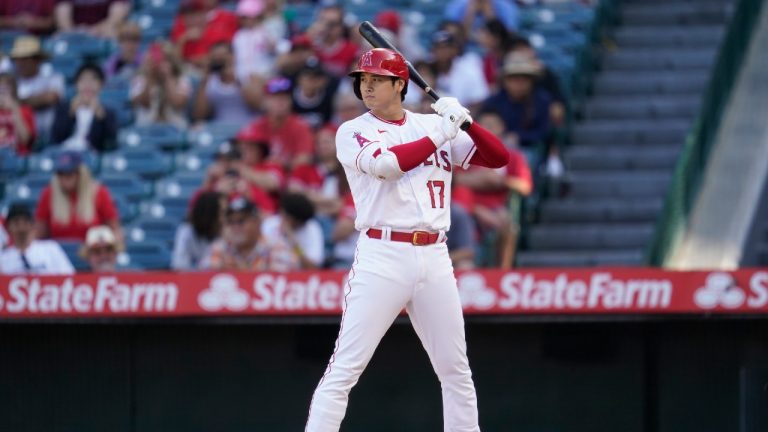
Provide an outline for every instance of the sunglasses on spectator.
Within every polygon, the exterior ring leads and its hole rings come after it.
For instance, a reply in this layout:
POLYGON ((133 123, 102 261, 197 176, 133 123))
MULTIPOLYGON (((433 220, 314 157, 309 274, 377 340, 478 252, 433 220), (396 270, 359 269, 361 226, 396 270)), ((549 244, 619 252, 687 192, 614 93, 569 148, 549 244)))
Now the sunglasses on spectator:
POLYGON ((238 218, 227 218, 226 220, 226 224, 231 225, 242 225, 246 222, 247 218, 245 217, 240 217, 238 218))
POLYGON ((88 253, 91 255, 95 255, 110 254, 115 253, 115 249, 114 247, 109 245, 104 245, 106 246, 93 246, 88 249, 88 253))

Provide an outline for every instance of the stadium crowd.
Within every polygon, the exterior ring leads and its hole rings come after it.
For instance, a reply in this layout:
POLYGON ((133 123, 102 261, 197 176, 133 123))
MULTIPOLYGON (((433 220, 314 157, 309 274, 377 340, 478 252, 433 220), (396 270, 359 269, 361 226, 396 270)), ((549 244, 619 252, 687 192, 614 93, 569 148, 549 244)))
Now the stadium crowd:
MULTIPOLYGON (((0 66, 0 151, 26 159, 40 153, 51 154, 50 178, 33 203, 5 200, 6 215, 0 229, 0 272, 72 273, 74 253, 93 271, 121 270, 120 256, 134 239, 111 186, 96 173, 116 154, 144 144, 125 139, 126 131, 163 126, 183 132, 183 138, 223 129, 204 152, 193 144, 183 150, 171 148, 170 157, 197 156, 204 162, 195 168, 200 184, 179 196, 186 202, 182 220, 171 219, 173 229, 167 265, 176 270, 223 269, 286 271, 350 267, 358 234, 354 227, 355 210, 343 170, 336 157, 334 134, 340 124, 365 112, 346 75, 368 45, 358 35, 355 22, 340 3, 321 1, 313 4, 313 20, 303 27, 290 17, 295 1, 263 0, 217 1, 38 0, 0 2, 1 34, 12 35, 0 66), (79 61, 73 71, 62 67, 55 42, 74 35, 107 42, 107 54, 79 61), (136 16, 136 10, 166 4, 174 13, 168 34, 157 36, 136 16), (107 102, 106 94, 125 89, 125 105, 107 102), (81 243, 79 248, 63 252, 56 242, 81 243)), ((476 168, 455 173, 448 244, 456 268, 512 267, 520 225, 520 202, 534 190, 534 179, 540 172, 557 177, 563 170, 553 136, 565 125, 568 99, 556 74, 540 60, 530 41, 519 33, 520 10, 536 2, 505 0, 453 0, 444 4, 443 21, 426 37, 396 9, 379 9, 374 20, 440 94, 451 95, 471 109, 474 119, 504 139, 512 156, 510 165, 499 170, 476 168)), ((429 98, 411 82, 405 101, 408 110, 432 113, 429 98)), ((143 179, 157 188, 164 175, 143 179)), ((168 154, 167 149, 152 147, 158 159, 168 154)))

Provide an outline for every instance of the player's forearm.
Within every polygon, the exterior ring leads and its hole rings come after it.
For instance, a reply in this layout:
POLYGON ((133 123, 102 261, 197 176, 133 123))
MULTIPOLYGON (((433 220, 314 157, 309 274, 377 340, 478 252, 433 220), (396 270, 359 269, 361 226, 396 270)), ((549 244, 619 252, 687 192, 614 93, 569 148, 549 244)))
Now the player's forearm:
POLYGON ((358 169, 364 173, 371 175, 381 180, 388 181, 392 181, 397 180, 402 177, 404 173, 417 167, 429 157, 436 150, 436 146, 431 138, 425 137, 418 140, 384 149, 369 144, 361 150, 356 161, 358 169))
POLYGON ((435 152, 436 147, 432 140, 428 137, 423 138, 409 143, 402 144, 389 148, 389 151, 395 154, 399 166, 402 171, 406 172, 415 168, 425 161, 429 156, 435 152))
POLYGON ((509 154, 501 140, 486 129, 474 122, 473 122, 467 130, 467 134, 471 137, 477 149, 477 153, 473 157, 470 162, 471 164, 493 168, 498 168, 506 166, 509 161, 509 154))

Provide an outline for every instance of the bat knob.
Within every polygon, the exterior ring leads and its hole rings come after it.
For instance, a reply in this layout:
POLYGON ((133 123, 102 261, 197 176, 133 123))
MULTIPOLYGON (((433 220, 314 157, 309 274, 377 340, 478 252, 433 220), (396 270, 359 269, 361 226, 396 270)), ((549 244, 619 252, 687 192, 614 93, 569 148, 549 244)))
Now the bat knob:
POLYGON ((449 119, 452 122, 456 121, 455 120, 455 116, 451 115, 450 114, 449 119))

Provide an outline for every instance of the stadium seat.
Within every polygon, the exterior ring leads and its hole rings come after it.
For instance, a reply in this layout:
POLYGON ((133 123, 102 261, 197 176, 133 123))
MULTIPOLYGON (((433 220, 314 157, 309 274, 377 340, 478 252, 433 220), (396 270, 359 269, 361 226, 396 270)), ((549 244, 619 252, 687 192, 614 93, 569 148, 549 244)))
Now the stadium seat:
POLYGON ((112 194, 113 201, 118 211, 120 218, 120 223, 124 225, 129 223, 135 219, 138 213, 138 205, 134 202, 129 201, 127 198, 121 195, 112 194))
POLYGON ((89 267, 88 263, 79 255, 80 248, 82 247, 82 243, 78 241, 68 240, 56 240, 62 248, 77 272, 88 271, 89 267))
POLYGON ((73 83, 76 73, 83 63, 83 59, 79 56, 69 55, 63 55, 61 56, 56 56, 51 59, 49 64, 52 69, 62 75, 68 83, 73 83))
POLYGON ((200 129, 190 131, 187 136, 187 140, 190 146, 197 152, 204 152, 210 154, 215 153, 218 147, 222 142, 227 141, 235 137, 242 125, 238 124, 222 123, 213 123, 206 126, 200 129))
POLYGON ((157 182, 155 186, 155 196, 159 198, 166 198, 185 197, 188 199, 200 188, 203 178, 202 176, 201 176, 194 173, 186 175, 179 175, 179 174, 162 179, 157 182))
POLYGON ((113 173, 132 172, 147 180, 153 180, 161 177, 172 171, 172 164, 170 156, 153 149, 132 149, 130 150, 119 150, 103 155, 101 162, 101 171, 104 173, 113 173))
POLYGON ((44 47, 54 58, 63 57, 91 58, 98 59, 106 55, 108 51, 108 41, 81 32, 68 33, 58 34, 44 42, 44 47))
POLYGON ((209 153, 193 150, 188 152, 176 154, 174 160, 174 169, 176 173, 200 173, 204 174, 212 162, 213 160, 213 153, 209 153))
POLYGON ((99 181, 109 189, 113 196, 121 196, 130 202, 137 203, 142 200, 151 197, 153 191, 151 183, 145 181, 140 177, 134 173, 130 172, 122 173, 104 173, 99 177, 99 181))
POLYGON ((139 126, 122 129, 118 133, 118 144, 120 149, 139 148, 157 148, 168 151, 173 151, 181 149, 186 145, 185 133, 172 125, 168 124, 157 123, 145 126, 139 126))
MULTIPOLYGON (((52 173, 53 171, 54 161, 57 155, 63 151, 60 147, 48 147, 42 151, 42 152, 30 155, 28 162, 28 171, 31 173, 52 173)), ((97 153, 90 151, 80 153, 84 162, 91 172, 95 174, 99 172, 99 158, 97 153)))
POLYGON ((33 173, 21 178, 6 184, 4 197, 6 201, 11 201, 32 199, 36 202, 41 192, 50 182, 51 178, 51 174, 47 173, 33 173))
POLYGON ((10 179, 16 178, 24 173, 26 168, 26 159, 17 154, 14 149, 8 148, 0 149, 0 182, 5 182, 10 179))
POLYGON ((133 266, 137 265, 144 269, 151 270, 163 270, 169 268, 171 256, 169 248, 162 241, 147 240, 139 242, 128 240, 126 243, 125 253, 120 255, 118 262, 121 266, 133 266))
POLYGON ((179 224, 179 221, 162 218, 155 218, 148 215, 145 215, 138 218, 125 228, 127 238, 132 241, 141 242, 148 240, 153 240, 163 242, 170 248, 173 244, 176 230, 179 224))

